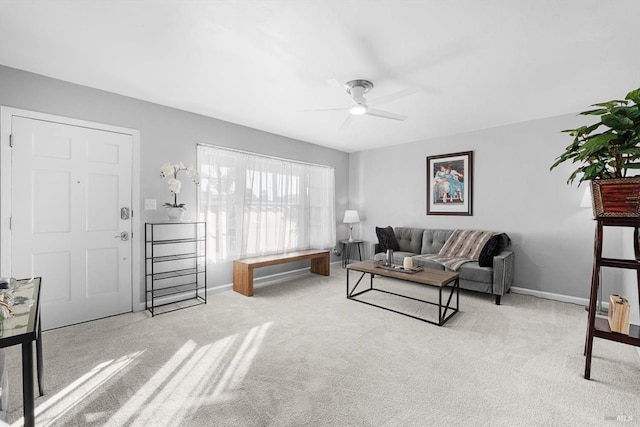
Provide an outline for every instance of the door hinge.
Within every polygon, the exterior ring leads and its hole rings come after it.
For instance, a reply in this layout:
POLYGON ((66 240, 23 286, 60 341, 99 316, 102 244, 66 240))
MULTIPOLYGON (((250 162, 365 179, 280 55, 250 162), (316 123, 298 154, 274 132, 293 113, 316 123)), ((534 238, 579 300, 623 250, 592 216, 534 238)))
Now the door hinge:
POLYGON ((12 217, 9 217, 9 230, 13 229, 12 228, 12 217))
POLYGON ((11 134, 9 136, 9 145, 12 149, 13 148, 14 142, 14 136, 15 135, 11 134))

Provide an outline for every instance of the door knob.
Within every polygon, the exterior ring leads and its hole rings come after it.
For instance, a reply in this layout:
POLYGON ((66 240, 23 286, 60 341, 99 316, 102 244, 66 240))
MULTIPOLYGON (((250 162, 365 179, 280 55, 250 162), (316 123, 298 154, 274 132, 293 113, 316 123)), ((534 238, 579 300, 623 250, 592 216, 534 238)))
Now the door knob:
POLYGON ((115 238, 119 238, 123 241, 128 241, 130 236, 129 237, 129 233, 130 232, 124 231, 117 235, 116 234, 115 238))

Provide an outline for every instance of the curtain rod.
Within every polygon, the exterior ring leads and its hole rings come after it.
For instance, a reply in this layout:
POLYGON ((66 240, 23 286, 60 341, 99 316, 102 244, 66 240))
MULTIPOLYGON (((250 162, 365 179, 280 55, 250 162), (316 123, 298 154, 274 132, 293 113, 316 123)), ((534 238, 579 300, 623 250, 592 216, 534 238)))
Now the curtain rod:
POLYGON ((300 164, 332 169, 336 169, 334 167, 315 163, 307 162, 268 155, 237 149, 226 147, 209 144, 201 143, 197 143, 197 145, 207 147, 228 151, 233 152, 254 156, 272 159, 282 161, 295 163, 300 164))

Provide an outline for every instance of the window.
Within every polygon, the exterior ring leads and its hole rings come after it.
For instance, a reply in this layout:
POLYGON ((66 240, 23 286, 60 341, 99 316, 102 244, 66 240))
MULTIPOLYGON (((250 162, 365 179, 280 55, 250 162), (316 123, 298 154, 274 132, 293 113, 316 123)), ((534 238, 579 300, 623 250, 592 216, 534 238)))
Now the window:
POLYGON ((256 154, 200 144, 198 148, 198 160, 201 182, 198 201, 199 217, 208 223, 208 252, 215 261, 227 260, 248 256, 270 254, 302 249, 334 247, 335 243, 335 181, 333 168, 264 156, 256 154))

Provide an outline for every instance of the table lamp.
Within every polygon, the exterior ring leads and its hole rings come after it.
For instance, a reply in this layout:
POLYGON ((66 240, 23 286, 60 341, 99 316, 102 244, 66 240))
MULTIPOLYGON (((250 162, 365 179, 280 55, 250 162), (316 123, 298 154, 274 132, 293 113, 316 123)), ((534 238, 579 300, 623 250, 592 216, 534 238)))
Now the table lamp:
POLYGON ((353 223, 359 223, 360 221, 357 210, 345 210, 345 212, 343 222, 349 224, 349 237, 348 241, 350 242, 353 241, 352 233, 353 223))

